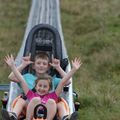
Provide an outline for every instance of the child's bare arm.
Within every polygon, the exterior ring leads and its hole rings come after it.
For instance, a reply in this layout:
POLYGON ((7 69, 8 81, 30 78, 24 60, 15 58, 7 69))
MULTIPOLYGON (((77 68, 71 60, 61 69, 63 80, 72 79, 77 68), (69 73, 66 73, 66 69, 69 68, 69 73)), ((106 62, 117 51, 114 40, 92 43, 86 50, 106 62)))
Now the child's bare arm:
POLYGON ((81 64, 82 64, 80 59, 79 58, 75 58, 72 62, 72 67, 71 71, 68 72, 63 78, 59 84, 55 91, 58 96, 61 94, 63 88, 67 81, 69 81, 69 80, 78 69, 80 68, 81 64))
MULTIPOLYGON (((19 72, 22 72, 23 69, 30 64, 34 62, 30 61, 30 55, 28 56, 26 56, 22 58, 22 64, 19 66, 17 68, 19 72)), ((11 81, 15 82, 19 82, 19 81, 16 77, 12 71, 8 77, 11 81)))
MULTIPOLYGON (((66 72, 61 68, 60 64, 60 60, 55 58, 52 58, 52 63, 50 63, 51 66, 56 69, 59 74, 60 74, 62 78, 66 75, 66 72)), ((71 83, 70 79, 69 81, 67 81, 65 85, 69 85, 71 83)))
POLYGON ((66 73, 61 67, 60 64, 60 60, 55 58, 52 58, 52 63, 50 65, 56 69, 59 73, 61 76, 62 77, 63 77, 67 74, 66 73))
POLYGON ((24 80, 23 76, 21 74, 17 69, 14 63, 14 59, 12 55, 7 55, 4 60, 5 60, 5 61, 11 69, 14 74, 18 80, 21 85, 21 87, 22 87, 25 94, 27 94, 27 93, 29 89, 25 81, 24 80))

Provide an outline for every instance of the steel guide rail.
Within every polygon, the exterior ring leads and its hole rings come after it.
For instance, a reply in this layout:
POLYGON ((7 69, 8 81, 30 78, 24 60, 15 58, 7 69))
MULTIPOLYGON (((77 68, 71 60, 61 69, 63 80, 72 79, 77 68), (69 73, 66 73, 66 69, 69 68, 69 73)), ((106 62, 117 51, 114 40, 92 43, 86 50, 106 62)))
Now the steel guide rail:
MULTIPOLYGON (((29 32, 35 25, 44 23, 45 24, 49 24, 53 26, 57 29, 60 34, 60 35, 62 42, 63 58, 67 58, 68 57, 67 54, 66 47, 65 47, 63 35, 62 30, 60 16, 60 5, 59 0, 32 0, 31 2, 31 6, 29 16, 27 23, 25 32, 22 44, 17 56, 15 60, 17 66, 19 66, 21 63, 22 58, 24 51, 25 44, 26 40, 27 37, 29 32)), ((16 83, 12 82, 10 83, 9 100, 7 106, 7 110, 10 111, 10 107, 13 100, 18 94, 20 89, 19 88, 16 83)), ((70 107, 71 113, 74 111, 73 105, 72 88, 72 83, 70 86, 69 93, 65 94, 63 92, 63 95, 66 99, 67 100, 70 107), (71 99, 71 101, 68 100, 71 99)), ((68 71, 71 69, 70 64, 69 64, 67 68, 67 72, 68 71)), ((72 79, 71 80, 72 82, 72 79)))

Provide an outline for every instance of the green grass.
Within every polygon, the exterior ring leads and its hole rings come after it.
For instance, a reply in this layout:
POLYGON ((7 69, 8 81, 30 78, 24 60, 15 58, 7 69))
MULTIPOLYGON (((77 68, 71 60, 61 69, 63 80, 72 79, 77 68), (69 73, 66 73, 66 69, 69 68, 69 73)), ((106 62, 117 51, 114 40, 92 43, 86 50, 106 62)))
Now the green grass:
MULTIPOLYGON (((119 110, 120 102, 120 43, 120 14, 119 10, 120 6, 120 0, 61 0, 61 14, 62 26, 66 45, 68 53, 70 60, 76 56, 80 56, 83 64, 80 69, 73 78, 74 82, 74 87, 75 91, 79 94, 79 100, 81 104, 79 111, 79 120, 119 120, 120 116, 120 108, 119 110)), ((3 58, 7 53, 12 53, 16 55, 21 45, 24 33, 26 23, 29 11, 30 2, 29 0, 19 1, 15 0, 13 2, 5 0, 0 2, 0 68, 1 66, 0 73, 0 83, 8 83, 9 81, 7 77, 10 71, 4 63, 3 58)))
MULTIPOLYGON (((15 57, 16 56, 18 51, 19 51, 22 41, 26 25, 26 24, 28 17, 29 9, 30 5, 30 1, 28 0, 21 1, 15 0, 14 1, 10 0, 3 0, 5 1, 0 1, 0 69, 0 84, 7 83, 9 83, 8 76, 10 72, 10 71, 4 62, 4 56, 8 54, 13 53, 15 57)), ((1 98, 3 93, 1 91, 0 94, 0 98, 1 98)))
POLYGON ((5 55, 9 53, 14 53, 12 54, 16 55, 20 48, 22 41, 24 33, 26 23, 28 16, 29 5, 30 6, 29 0, 20 1, 14 0, 14 2, 11 0, 8 1, 4 0, 5 1, 0 1, 0 65, 1 69, 0 70, 0 83, 3 83, 8 82, 7 77, 9 71, 5 64, 3 59, 5 55))
POLYGON ((120 0, 113 0, 78 0, 74 1, 74 0, 68 1, 70 0, 65 0, 61 2, 62 18, 62 24, 64 35, 65 40, 68 52, 70 59, 74 58, 76 56, 80 56, 82 60, 83 64, 80 69, 78 73, 74 77, 74 88, 79 95, 79 100, 81 104, 79 112, 80 120, 119 120, 120 116, 120 111, 118 106, 120 106, 120 94, 119 96, 120 88, 120 51, 119 53, 120 45, 120 39, 119 41, 120 35, 120 12, 119 14, 120 0))

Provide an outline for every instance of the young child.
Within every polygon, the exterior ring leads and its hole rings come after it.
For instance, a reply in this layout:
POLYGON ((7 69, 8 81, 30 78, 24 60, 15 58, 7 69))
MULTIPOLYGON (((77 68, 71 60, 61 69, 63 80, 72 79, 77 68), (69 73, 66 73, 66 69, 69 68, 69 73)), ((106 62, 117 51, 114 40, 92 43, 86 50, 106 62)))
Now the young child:
MULTIPOLYGON (((23 90, 29 101, 32 101, 30 100, 36 97, 39 97, 40 99, 40 103, 45 104, 47 108, 47 120, 51 120, 53 119, 56 112, 56 106, 55 102, 57 102, 58 98, 58 97, 61 93, 63 88, 66 83, 79 68, 81 66, 81 62, 80 59, 76 58, 72 61, 72 66, 73 66, 70 72, 67 73, 60 82, 56 89, 53 92, 49 93, 51 87, 49 86, 51 86, 51 82, 50 77, 48 77, 38 78, 35 85, 36 92, 34 92, 28 88, 28 86, 23 77, 17 69, 14 63, 14 60, 12 55, 10 56, 8 55, 5 59, 5 61, 12 70, 15 75, 19 81, 20 84, 23 89, 23 90), (49 112, 51 109, 52 107, 52 111, 50 112, 49 112)), ((27 113, 27 120, 31 120, 32 119, 34 107, 32 106, 30 106, 27 113)))
MULTIPOLYGON (((42 75, 40 74, 46 73, 48 71, 49 67, 49 59, 48 54, 44 52, 41 52, 35 56, 34 62, 30 61, 30 56, 23 57, 22 64, 17 68, 21 73, 23 69, 30 64, 33 63, 33 67, 32 67, 35 72, 35 75, 31 74, 32 73, 27 73, 23 75, 23 76, 25 80, 28 85, 29 89, 33 89, 35 80, 39 77, 42 75)), ((10 112, 10 116, 11 116, 17 119, 20 114, 25 106, 27 106, 26 98, 27 99, 25 96, 22 96, 22 97, 18 99, 12 111, 10 112)), ((50 66, 54 67, 59 73, 62 76, 60 77, 64 77, 66 73, 64 72, 60 66, 60 61, 58 59, 53 59, 51 64, 50 62, 50 66)), ((63 117, 68 115, 68 114, 63 104, 62 103, 58 103, 57 106, 58 106, 57 108, 60 114, 60 119, 64 118, 63 117)), ((52 81, 53 86, 51 87, 55 87, 52 89, 55 89, 58 84, 59 83, 61 79, 59 78, 55 78, 57 77, 53 76, 52 81)), ((14 82, 19 82, 19 81, 13 73, 12 72, 9 76, 9 80, 10 79, 14 82)), ((68 83, 70 83, 69 81, 68 83)))

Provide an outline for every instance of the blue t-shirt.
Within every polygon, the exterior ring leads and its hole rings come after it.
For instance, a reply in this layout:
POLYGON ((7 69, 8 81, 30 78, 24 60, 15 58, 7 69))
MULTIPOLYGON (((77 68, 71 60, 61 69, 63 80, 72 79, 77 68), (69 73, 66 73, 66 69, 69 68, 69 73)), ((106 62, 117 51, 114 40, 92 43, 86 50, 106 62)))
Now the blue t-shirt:
MULTIPOLYGON (((30 73, 27 73, 23 75, 24 78, 29 88, 29 89, 33 89, 35 85, 35 81, 37 78, 38 77, 30 73)), ((61 78, 58 78, 54 75, 52 78, 52 88, 53 90, 56 89, 56 88, 61 80, 61 78)))

